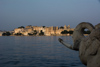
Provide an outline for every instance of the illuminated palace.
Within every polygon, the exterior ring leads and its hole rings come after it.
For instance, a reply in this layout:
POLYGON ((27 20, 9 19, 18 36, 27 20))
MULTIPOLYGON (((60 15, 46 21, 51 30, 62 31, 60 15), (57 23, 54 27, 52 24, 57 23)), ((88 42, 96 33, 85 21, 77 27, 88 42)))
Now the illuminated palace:
POLYGON ((14 29, 14 33, 13 34, 21 33, 22 34, 28 36, 26 35, 32 34, 36 32, 38 33, 35 35, 40 35, 38 34, 42 32, 45 33, 43 34, 47 36, 56 35, 61 35, 61 32, 65 30, 70 31, 74 31, 74 28, 70 28, 70 25, 66 26, 67 25, 59 27, 58 26, 54 27, 53 26, 49 27, 42 26, 42 27, 37 26, 33 26, 29 25, 29 26, 24 27, 26 28, 18 28, 14 29))

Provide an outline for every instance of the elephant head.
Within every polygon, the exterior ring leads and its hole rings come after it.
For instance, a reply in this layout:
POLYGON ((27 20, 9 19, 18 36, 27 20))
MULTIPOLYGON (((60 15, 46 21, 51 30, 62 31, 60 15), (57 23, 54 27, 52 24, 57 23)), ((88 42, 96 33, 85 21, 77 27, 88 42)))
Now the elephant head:
POLYGON ((79 51, 79 55, 81 62, 85 65, 87 65, 87 67, 100 67, 100 63, 99 65, 100 61, 100 24, 96 25, 95 27, 91 24, 89 23, 84 22, 80 23, 79 25, 77 25, 75 29, 72 37, 73 39, 73 43, 74 43, 72 47, 71 45, 66 43, 61 39, 59 37, 59 41, 64 45, 69 48, 73 50, 75 50, 79 51), (85 37, 83 33, 84 29, 88 29, 92 32, 88 35, 90 36, 85 37))

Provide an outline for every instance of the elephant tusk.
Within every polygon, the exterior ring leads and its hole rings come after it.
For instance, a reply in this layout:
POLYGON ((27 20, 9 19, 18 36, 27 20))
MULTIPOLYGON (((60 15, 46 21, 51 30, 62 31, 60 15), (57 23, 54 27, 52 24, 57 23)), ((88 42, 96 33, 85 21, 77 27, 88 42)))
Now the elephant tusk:
POLYGON ((58 39, 60 43, 61 43, 68 48, 73 50, 73 46, 70 44, 66 43, 60 38, 58 39))

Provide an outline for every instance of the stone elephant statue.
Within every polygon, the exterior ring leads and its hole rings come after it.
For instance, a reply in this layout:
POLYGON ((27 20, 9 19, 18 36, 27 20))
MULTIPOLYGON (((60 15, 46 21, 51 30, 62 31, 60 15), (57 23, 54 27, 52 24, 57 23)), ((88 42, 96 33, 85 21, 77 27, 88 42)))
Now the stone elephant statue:
POLYGON ((79 51, 79 56, 82 63, 88 67, 100 67, 100 24, 98 24, 94 27, 91 23, 83 22, 79 24, 78 24, 75 29, 73 33, 73 37, 72 35, 73 41, 73 45, 68 44, 64 42, 61 38, 58 39, 60 43, 61 43, 67 47, 68 48, 74 50, 79 51), (85 28, 86 29, 87 29, 91 31, 91 32, 88 36, 84 36, 83 32, 85 28))

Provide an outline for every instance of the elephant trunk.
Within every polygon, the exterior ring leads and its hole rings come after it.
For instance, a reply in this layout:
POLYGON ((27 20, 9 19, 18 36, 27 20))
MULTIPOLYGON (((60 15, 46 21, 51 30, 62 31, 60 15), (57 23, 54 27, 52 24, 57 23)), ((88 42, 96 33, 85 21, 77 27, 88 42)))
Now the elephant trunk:
POLYGON ((73 50, 73 46, 69 44, 64 42, 60 37, 59 39, 58 39, 60 43, 61 43, 68 48, 73 50))

